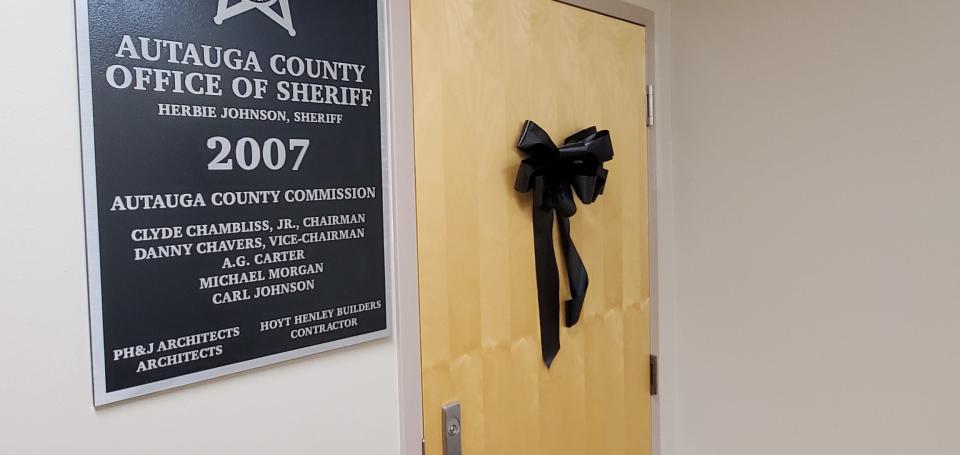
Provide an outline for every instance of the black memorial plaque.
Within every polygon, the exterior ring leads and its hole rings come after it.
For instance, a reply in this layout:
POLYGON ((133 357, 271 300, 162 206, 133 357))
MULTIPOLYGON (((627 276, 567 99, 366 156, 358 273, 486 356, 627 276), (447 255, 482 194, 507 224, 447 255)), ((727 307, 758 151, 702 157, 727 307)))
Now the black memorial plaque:
POLYGON ((321 351, 387 336, 384 156, 382 148, 379 0, 80 0, 77 7, 95 401, 99 405, 321 351))

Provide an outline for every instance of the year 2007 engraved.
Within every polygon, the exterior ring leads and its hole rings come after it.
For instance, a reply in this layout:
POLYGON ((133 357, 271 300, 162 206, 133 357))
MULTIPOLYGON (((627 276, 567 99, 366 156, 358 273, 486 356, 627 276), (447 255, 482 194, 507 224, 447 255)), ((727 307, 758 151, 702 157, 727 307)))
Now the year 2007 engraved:
MULTIPOLYGON (((235 147, 231 140, 221 136, 216 136, 207 140, 207 149, 220 151, 208 164, 208 170, 219 171, 234 170, 234 163, 241 169, 248 171, 257 169, 262 165, 273 171, 283 169, 287 163, 288 145, 279 139, 273 138, 268 139, 262 144, 253 138, 245 137, 238 140, 235 147)), ((294 171, 298 171, 310 146, 310 139, 289 139, 289 150, 298 154, 291 168, 294 171)))

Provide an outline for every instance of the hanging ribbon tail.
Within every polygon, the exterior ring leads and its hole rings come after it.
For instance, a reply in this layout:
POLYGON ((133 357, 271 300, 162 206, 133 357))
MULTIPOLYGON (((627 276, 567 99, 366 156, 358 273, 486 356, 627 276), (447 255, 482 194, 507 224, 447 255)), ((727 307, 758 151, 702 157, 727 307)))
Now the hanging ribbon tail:
POLYGON ((589 277, 585 266, 575 246, 570 233, 570 220, 561 216, 558 221, 560 230, 562 248, 564 253, 569 285, 572 298, 566 302, 565 311, 565 327, 573 327, 579 322, 583 307, 586 294, 589 284, 589 277))
POLYGON ((553 241, 553 228, 554 210, 544 206, 535 206, 533 210, 533 220, 535 253, 541 339, 542 359, 549 370, 560 349, 559 328, 560 320, 559 297, 559 276, 553 241))

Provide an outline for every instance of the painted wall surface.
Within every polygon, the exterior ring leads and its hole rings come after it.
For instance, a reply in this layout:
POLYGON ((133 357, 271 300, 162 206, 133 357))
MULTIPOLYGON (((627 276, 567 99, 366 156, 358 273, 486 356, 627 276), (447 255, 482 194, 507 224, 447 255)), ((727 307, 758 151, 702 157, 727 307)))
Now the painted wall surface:
POLYGON ((73 1, 66 0, 30 1, 4 0, 0 44, 3 65, 0 74, 0 263, 0 361, 0 454, 47 454, 62 453, 135 454, 205 453, 216 454, 293 453, 398 454, 399 438, 396 346, 389 340, 304 359, 97 410, 92 408, 81 184, 79 123, 73 1))
POLYGON ((960 192, 957 107, 960 103, 959 3, 952 0, 899 1, 895 0, 677 0, 673 2, 674 150, 677 218, 677 389, 679 393, 679 451, 681 455, 955 454, 960 443, 956 414, 960 401, 960 278, 960 192))

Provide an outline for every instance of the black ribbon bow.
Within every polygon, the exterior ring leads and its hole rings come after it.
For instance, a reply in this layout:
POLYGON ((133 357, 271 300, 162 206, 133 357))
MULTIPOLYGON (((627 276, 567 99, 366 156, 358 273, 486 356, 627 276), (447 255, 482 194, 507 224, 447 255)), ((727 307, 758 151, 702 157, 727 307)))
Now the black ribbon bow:
POLYGON ((566 139, 559 148, 544 130, 533 121, 526 120, 517 147, 529 157, 520 164, 515 187, 518 192, 525 193, 533 191, 533 222, 542 352, 544 362, 549 368, 560 349, 559 334, 560 310, 559 273, 555 255, 553 236, 553 218, 557 216, 572 299, 566 302, 565 325, 572 328, 579 321, 589 280, 585 266, 571 238, 569 220, 577 211, 573 193, 585 204, 591 204, 603 193, 608 173, 602 164, 613 159, 612 143, 608 131, 599 131, 594 127, 583 130, 566 139))

